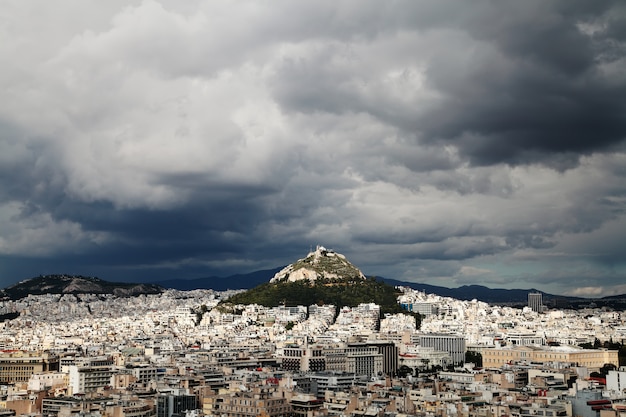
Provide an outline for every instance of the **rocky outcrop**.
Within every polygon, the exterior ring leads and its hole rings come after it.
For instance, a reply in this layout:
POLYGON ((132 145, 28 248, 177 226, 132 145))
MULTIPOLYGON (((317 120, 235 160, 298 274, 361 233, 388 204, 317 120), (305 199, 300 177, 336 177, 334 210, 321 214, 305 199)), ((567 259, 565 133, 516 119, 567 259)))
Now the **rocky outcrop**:
POLYGON ((317 246, 316 250, 311 252, 304 258, 299 260, 294 263, 289 265, 274 275, 270 282, 271 283, 286 281, 293 282, 303 280, 307 280, 311 282, 321 279, 365 278, 364 274, 347 260, 345 256, 322 246, 317 246))

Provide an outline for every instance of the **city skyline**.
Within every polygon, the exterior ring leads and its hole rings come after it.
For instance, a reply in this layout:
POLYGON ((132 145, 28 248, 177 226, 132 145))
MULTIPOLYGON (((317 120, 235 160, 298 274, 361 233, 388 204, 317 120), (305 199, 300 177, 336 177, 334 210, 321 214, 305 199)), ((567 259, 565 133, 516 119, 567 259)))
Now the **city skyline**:
MULTIPOLYGON (((404 416, 483 417, 495 408, 504 412, 493 415, 570 417, 594 415, 601 406, 603 417, 619 417, 624 404, 626 312, 589 304, 583 310, 495 305, 477 300, 462 300, 402 287, 394 300, 402 308, 391 313, 382 293, 364 300, 321 302, 319 296, 289 304, 265 300, 261 304, 238 299, 239 291, 194 290, 189 292, 173 290, 135 296, 120 293, 102 294, 92 285, 90 293, 31 294, 0 302, 2 313, 16 313, 0 324, 0 389, 4 414, 17 416, 138 417, 233 417, 252 416, 285 417, 404 416)), ((316 260, 306 260, 307 265, 329 265, 322 257, 337 257, 323 249, 316 260)), ((354 280, 340 292, 354 294, 367 280, 354 280)), ((329 288, 331 281, 324 279, 320 287, 329 288)), ((337 277, 336 286, 345 278, 337 277)))
POLYGON ((76 0, 62 3, 8 1, 0 20, 4 61, 0 79, 4 99, 0 105, 0 288, 42 274, 94 275, 105 280, 138 282, 222 276, 280 267, 303 257, 318 244, 341 252, 366 274, 453 288, 474 283, 492 288, 535 288, 550 294, 595 297, 626 293, 626 103, 624 5, 618 1, 493 2, 432 1, 383 4, 376 2, 189 2, 182 4, 165 0, 86 2, 76 0))

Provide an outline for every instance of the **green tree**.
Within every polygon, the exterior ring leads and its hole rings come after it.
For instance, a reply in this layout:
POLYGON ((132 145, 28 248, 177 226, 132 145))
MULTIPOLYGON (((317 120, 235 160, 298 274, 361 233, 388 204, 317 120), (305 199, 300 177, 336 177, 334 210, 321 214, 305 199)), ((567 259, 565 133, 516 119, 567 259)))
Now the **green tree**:
POLYGON ((472 351, 466 351, 465 356, 465 362, 468 363, 472 363, 477 367, 482 367, 483 365, 483 360, 482 355, 480 352, 472 351))
POLYGON ((616 365, 611 363, 606 363, 608 364, 604 364, 600 369, 600 374, 604 377, 606 377, 608 375, 609 371, 613 371, 617 369, 617 367, 616 365))
POLYGON ((403 378, 404 378, 409 375, 413 375, 413 369, 406 365, 402 365, 398 370, 397 373, 398 377, 403 378))

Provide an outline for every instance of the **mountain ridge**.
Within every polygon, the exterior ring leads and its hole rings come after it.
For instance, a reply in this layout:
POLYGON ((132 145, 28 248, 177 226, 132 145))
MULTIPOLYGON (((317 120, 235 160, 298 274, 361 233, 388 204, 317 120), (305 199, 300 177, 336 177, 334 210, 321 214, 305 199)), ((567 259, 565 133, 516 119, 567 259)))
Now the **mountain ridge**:
MULTIPOLYGON (((130 296, 143 293, 156 293, 165 289, 174 289, 184 291, 199 289, 212 289, 216 291, 221 291, 239 289, 250 289, 267 282, 277 273, 286 267, 279 267, 220 277, 214 276, 184 280, 176 279, 139 283, 126 283, 107 281, 94 277, 86 277, 78 275, 62 274, 42 275, 38 277, 29 278, 0 290, 0 297, 7 299, 17 299, 29 294, 64 293, 85 293, 89 292, 87 287, 73 289, 69 288, 64 292, 60 289, 53 289, 48 291, 42 281, 33 281, 41 278, 64 277, 79 277, 88 280, 100 280, 104 288, 97 290, 104 294, 120 294, 124 296, 130 296), (29 283, 27 288, 24 283, 29 283)), ((544 298, 544 302, 553 307, 568 308, 581 308, 587 305, 609 306, 615 308, 626 309, 626 294, 608 296, 600 298, 587 298, 555 295, 536 289, 495 289, 480 285, 466 285, 455 288, 451 288, 429 284, 404 281, 383 277, 374 277, 393 286, 402 286, 411 288, 431 294, 463 300, 470 300, 475 299, 489 303, 498 304, 523 305, 527 303, 527 293, 532 292, 541 292, 544 298)))
POLYGON ((5 299, 16 300, 31 295, 56 294, 110 294, 123 297, 128 297, 143 294, 157 294, 163 292, 164 288, 158 285, 149 283, 126 283, 106 281, 96 277, 91 277, 78 275, 56 274, 50 275, 41 275, 37 277, 29 278, 7 287, 0 291, 0 296, 5 299))

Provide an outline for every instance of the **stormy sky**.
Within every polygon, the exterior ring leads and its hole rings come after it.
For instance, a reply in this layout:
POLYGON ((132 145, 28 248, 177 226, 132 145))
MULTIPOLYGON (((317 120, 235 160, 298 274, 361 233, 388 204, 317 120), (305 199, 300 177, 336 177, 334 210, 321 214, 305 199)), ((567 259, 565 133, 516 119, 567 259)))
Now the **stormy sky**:
POLYGON ((140 281, 227 275, 281 266, 301 258, 318 243, 344 254, 366 274, 452 287, 475 283, 495 288, 535 288, 556 294, 599 296, 626 293, 626 1, 532 0, 287 1, 65 0, 60 2, 7 0, 0 10, 0 274, 0 287, 41 274, 64 273, 96 276, 111 281, 140 281))

